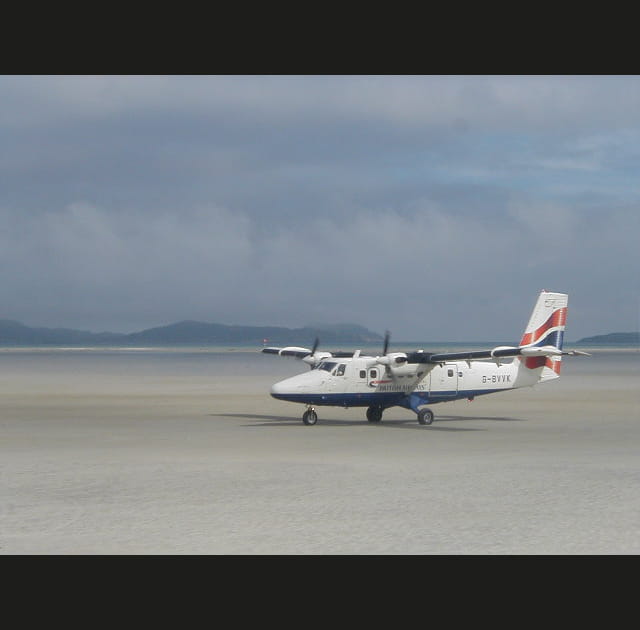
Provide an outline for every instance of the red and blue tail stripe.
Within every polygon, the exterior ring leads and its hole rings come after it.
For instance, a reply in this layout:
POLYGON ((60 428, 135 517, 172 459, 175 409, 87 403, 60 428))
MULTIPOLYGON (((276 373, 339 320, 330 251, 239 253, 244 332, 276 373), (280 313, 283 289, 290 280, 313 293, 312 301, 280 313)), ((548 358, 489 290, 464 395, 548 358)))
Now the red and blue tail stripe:
MULTIPOLYGON (((539 327, 534 331, 525 333, 522 338, 519 346, 536 346, 551 345, 562 350, 564 333, 567 315, 567 306, 554 311, 550 317, 539 327)), ((551 369, 558 374, 560 373, 561 362, 547 357, 529 357, 524 360, 526 368, 534 369, 545 366, 551 369)))
POLYGON ((544 345, 553 345, 561 349, 562 347, 563 335, 566 322, 567 312, 567 306, 554 311, 547 321, 534 331, 525 333, 522 338, 519 346, 544 345), (549 334, 560 333, 558 337, 552 340, 547 340, 547 334, 552 329, 556 329, 549 334))

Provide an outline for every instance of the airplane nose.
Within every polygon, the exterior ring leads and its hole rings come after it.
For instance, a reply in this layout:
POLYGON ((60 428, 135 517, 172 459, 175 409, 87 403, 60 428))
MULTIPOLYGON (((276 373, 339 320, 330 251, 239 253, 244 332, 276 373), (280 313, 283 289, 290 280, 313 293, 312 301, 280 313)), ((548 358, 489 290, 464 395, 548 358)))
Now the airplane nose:
POLYGON ((272 396, 276 396, 282 393, 282 387, 280 383, 279 382, 274 384, 271 387, 270 392, 272 396))
POLYGON ((317 379, 317 375, 313 371, 306 374, 299 375, 285 379, 276 383, 271 386, 271 396, 278 399, 293 401, 299 401, 301 395, 306 394, 312 391, 317 379))
POLYGON ((281 381, 272 385, 270 392, 272 397, 279 398, 287 394, 290 388, 287 386, 286 381, 281 381))
POLYGON ((292 377, 278 382, 272 385, 271 390, 271 396, 278 399, 288 400, 290 396, 301 393, 303 389, 303 385, 299 377, 292 377))

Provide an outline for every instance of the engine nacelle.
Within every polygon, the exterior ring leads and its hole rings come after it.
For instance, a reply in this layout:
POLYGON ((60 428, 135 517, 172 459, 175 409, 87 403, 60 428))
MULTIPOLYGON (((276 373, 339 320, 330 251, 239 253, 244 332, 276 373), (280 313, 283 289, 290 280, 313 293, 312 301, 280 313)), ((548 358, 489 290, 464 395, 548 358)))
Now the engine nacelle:
POLYGON ((313 367, 317 366, 320 362, 333 356, 330 352, 316 352, 312 355, 309 355, 302 358, 302 361, 313 367))
POLYGON ((390 367, 395 368, 404 364, 407 362, 407 357, 406 353, 390 353, 386 355, 381 357, 377 357, 376 361, 378 364, 390 367))
POLYGON ((396 367, 390 365, 387 369, 391 374, 393 378, 400 377, 413 377, 417 375, 418 370, 424 371, 424 367, 417 364, 412 364, 404 363, 406 364, 401 364, 396 367))

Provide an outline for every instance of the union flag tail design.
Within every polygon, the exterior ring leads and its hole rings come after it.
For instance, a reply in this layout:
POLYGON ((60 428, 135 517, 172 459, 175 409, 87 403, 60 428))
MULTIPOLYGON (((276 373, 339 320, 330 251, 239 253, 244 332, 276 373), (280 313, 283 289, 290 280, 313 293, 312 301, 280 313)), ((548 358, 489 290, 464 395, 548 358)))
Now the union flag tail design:
MULTIPOLYGON (((568 294, 541 291, 520 343, 521 347, 553 346, 562 351, 564 334, 566 323, 568 299, 568 294)), ((542 368, 540 375, 540 381, 556 378, 560 375, 561 361, 561 356, 547 356, 521 358, 525 368, 532 369, 542 368)))

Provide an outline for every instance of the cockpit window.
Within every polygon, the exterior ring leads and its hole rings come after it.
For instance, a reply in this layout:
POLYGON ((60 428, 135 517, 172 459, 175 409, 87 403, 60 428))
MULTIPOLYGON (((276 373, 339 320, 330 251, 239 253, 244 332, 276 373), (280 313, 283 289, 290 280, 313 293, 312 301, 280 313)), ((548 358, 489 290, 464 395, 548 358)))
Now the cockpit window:
POLYGON ((336 362, 323 361, 318 365, 317 369, 322 370, 329 372, 330 372, 335 368, 337 364, 336 362))
POLYGON ((339 364, 338 369, 337 367, 336 374, 337 376, 341 376, 344 375, 346 364, 339 364))

